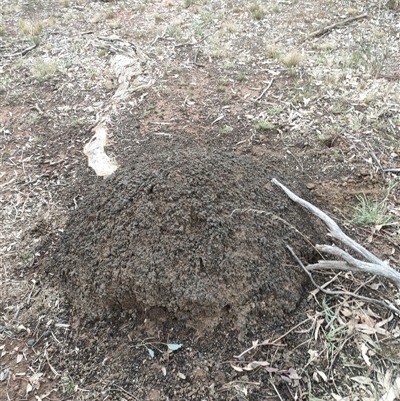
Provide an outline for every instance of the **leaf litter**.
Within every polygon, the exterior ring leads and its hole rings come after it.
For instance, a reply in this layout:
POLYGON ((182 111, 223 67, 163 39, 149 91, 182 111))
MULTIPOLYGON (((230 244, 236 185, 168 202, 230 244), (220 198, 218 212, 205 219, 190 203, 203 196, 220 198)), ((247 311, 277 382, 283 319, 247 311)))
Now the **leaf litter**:
MULTIPOLYGON (((134 19, 136 39, 145 52, 159 57, 152 67, 158 79, 167 71, 192 68, 188 53, 179 58, 181 47, 204 45, 200 57, 213 62, 221 75, 233 80, 224 66, 232 62, 235 70, 249 63, 253 70, 270 70, 275 82, 269 89, 270 79, 260 80, 240 98, 242 88, 235 86, 230 91, 241 100, 224 116, 216 109, 208 122, 217 128, 238 108, 248 108, 247 99, 256 99, 274 108, 278 104, 282 111, 275 115, 262 110, 245 110, 257 120, 262 120, 267 116, 282 132, 281 140, 294 145, 309 146, 310 134, 331 145, 318 155, 326 161, 325 169, 334 169, 337 160, 357 161, 366 168, 367 176, 385 169, 398 169, 398 93, 398 49, 390 38, 399 26, 394 2, 359 2, 359 15, 368 14, 368 18, 337 29, 331 29, 332 24, 348 19, 350 1, 332 1, 327 11, 323 2, 304 2, 300 5, 280 3, 260 23, 230 8, 228 3, 210 1, 201 8, 176 9, 172 2, 120 2, 116 3, 86 2, 82 5, 61 5, 55 1, 12 2, 4 0, 0 30, 6 34, 0 36, 1 78, 0 84, 1 102, 0 130, 5 151, 0 179, 3 227, 0 235, 1 259, 1 322, 2 382, 27 383, 26 390, 44 400, 53 386, 41 372, 26 376, 29 367, 21 366, 20 372, 7 356, 17 363, 20 355, 26 355, 31 369, 37 365, 52 372, 49 360, 57 362, 63 372, 73 368, 57 360, 57 350, 67 355, 67 338, 78 322, 70 321, 62 300, 39 281, 34 287, 38 292, 31 296, 31 282, 23 278, 23 271, 37 262, 38 256, 28 250, 37 248, 42 233, 60 231, 70 209, 76 207, 76 199, 67 207, 61 206, 55 194, 74 174, 84 145, 89 139, 88 135, 75 136, 76 140, 62 145, 69 153, 54 151, 45 133, 55 123, 60 133, 78 113, 88 128, 96 124, 109 103, 101 79, 110 67, 109 59, 96 54, 102 49, 85 40, 91 29, 105 36, 134 19), (29 86, 34 84, 28 72, 35 66, 41 66, 41 75, 56 92, 73 99, 78 95, 69 89, 78 85, 80 91, 99 95, 78 98, 63 107, 61 95, 51 107, 36 96, 29 100, 32 104, 17 103, 15 99, 28 97, 29 86), (39 21, 56 13, 58 26, 49 26, 40 43, 62 69, 45 72, 47 55, 39 52, 43 47, 28 42, 34 39, 21 37, 14 15, 39 21), (300 82, 292 87, 282 84, 297 70, 284 68, 278 60, 260 53, 264 43, 273 44, 281 54, 291 47, 301 47, 305 56, 296 78, 300 82), (107 25, 105 6, 115 8, 115 25, 107 25), (167 36, 171 23, 182 28, 182 37, 167 36), (325 30, 325 36, 299 43, 295 40, 325 30), (379 164, 372 156, 366 138, 378 152, 379 164), (307 21, 302 15, 305 6, 315 17, 307 21), (42 336, 48 323, 53 343, 42 336), (31 336, 34 347, 26 350, 24 344, 31 336), (240 28, 225 25, 226 9, 231 23, 240 28), (131 10, 144 8, 139 19, 131 10), (39 120, 44 116, 48 124, 45 130, 39 120), (297 138, 294 132, 305 132, 308 136, 297 138), (24 58, 8 57, 11 53, 24 58), (192 24, 195 17, 201 22, 192 24), (287 129, 286 137, 281 127, 287 129), (84 10, 88 18, 82 18, 84 10)), ((400 397, 398 370, 398 341, 400 334, 398 319, 391 314, 345 298, 342 306, 327 301, 334 313, 329 320, 334 329, 344 326, 345 330, 335 331, 327 344, 326 336, 330 329, 322 311, 310 311, 309 365, 324 382, 335 379, 333 371, 329 373, 329 356, 338 355, 344 370, 346 363, 358 372, 370 372, 365 367, 373 367, 373 387, 368 375, 355 374, 346 382, 347 388, 321 387, 320 394, 339 400, 352 398, 346 392, 363 399, 395 400, 400 397), (335 348, 354 339, 355 345, 349 353, 335 354, 335 348)), ((290 372, 290 360, 278 368, 272 354, 265 362, 254 353, 255 360, 247 359, 244 366, 254 367, 249 373, 264 369, 270 376, 280 372, 292 382, 298 375, 290 372)), ((247 385, 234 382, 229 387, 242 397, 249 397, 251 388, 261 385, 247 377, 247 385)), ((244 128, 251 133, 237 140, 238 146, 256 146, 260 138, 246 122, 244 128)), ((128 100, 138 108, 149 96, 144 90, 138 98, 128 100)), ((274 339, 258 342, 251 350, 260 353, 274 339)), ((398 236, 398 226, 383 234, 398 236)), ((194 108, 201 100, 194 102, 185 102, 185 107, 194 108)), ((391 207, 394 214, 399 214, 398 202, 391 207)), ((373 245, 381 228, 370 236, 373 245)), ((333 282, 343 286, 343 274, 333 282)), ((295 366, 301 378, 304 374, 301 366, 295 366)), ((236 7, 246 11, 246 4, 236 7)), ((71 352, 80 353, 78 345, 71 352)), ((145 136, 134 140, 147 140, 145 136)))

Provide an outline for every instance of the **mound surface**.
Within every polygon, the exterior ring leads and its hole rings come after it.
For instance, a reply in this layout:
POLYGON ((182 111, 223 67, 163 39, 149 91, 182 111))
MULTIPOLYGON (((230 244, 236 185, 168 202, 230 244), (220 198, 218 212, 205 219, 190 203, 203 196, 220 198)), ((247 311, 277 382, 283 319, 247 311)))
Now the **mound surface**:
MULTIPOLYGON (((51 269, 58 274, 76 312, 82 317, 93 319, 108 318, 123 311, 129 314, 144 314, 157 320, 178 319, 199 326, 206 324, 212 327, 222 319, 229 319, 242 329, 250 313, 280 317, 293 311, 304 293, 305 275, 290 259, 283 243, 289 243, 301 257, 311 258, 311 247, 294 229, 274 216, 279 216, 297 227, 314 241, 323 235, 321 229, 313 223, 311 217, 270 184, 270 178, 280 175, 273 168, 264 166, 250 157, 221 152, 205 153, 169 153, 151 156, 145 155, 132 161, 108 179, 101 182, 71 216, 54 256, 51 269), (262 214, 244 209, 251 209, 266 212, 262 214)), ((289 184, 301 195, 294 184, 289 184)))

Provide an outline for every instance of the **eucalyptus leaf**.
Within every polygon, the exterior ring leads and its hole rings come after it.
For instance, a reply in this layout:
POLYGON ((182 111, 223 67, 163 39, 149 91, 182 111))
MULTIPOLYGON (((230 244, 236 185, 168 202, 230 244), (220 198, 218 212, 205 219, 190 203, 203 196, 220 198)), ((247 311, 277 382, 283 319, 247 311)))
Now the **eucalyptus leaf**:
POLYGON ((182 344, 167 344, 169 350, 174 351, 180 349, 182 346, 182 344))
POLYGON ((0 382, 6 380, 9 374, 9 370, 10 369, 6 368, 0 372, 0 382))

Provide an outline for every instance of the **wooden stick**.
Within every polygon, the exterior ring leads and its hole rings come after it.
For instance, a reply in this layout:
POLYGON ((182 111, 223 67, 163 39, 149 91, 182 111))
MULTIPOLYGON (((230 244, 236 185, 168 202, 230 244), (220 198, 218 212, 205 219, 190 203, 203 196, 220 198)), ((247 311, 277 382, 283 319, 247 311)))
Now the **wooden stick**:
POLYGON ((393 304, 387 303, 383 301, 368 297, 363 296, 358 294, 345 291, 335 291, 327 290, 318 285, 314 280, 309 270, 309 266, 305 267, 301 261, 294 252, 292 248, 288 245, 286 245, 287 248, 292 255, 305 272, 309 277, 313 285, 319 289, 322 292, 328 295, 335 295, 348 296, 359 299, 364 301, 378 304, 390 310, 400 316, 400 311, 393 304))
POLYGON ((17 51, 13 53, 9 54, 2 55, 2 57, 10 57, 23 56, 27 54, 29 52, 37 48, 39 44, 37 41, 36 43, 35 43, 27 48, 20 50, 17 51))
POLYGON ((366 18, 369 16, 366 14, 362 14, 357 16, 349 18, 348 18, 340 22, 332 24, 313 32, 309 35, 309 38, 317 37, 321 36, 338 27, 341 27, 349 24, 355 21, 366 18))
MULTIPOLYGON (((344 234, 335 221, 315 206, 296 195, 274 178, 271 181, 285 192, 290 199, 299 204, 316 216, 326 224, 330 231, 331 236, 359 254, 370 263, 357 260, 344 251, 337 247, 325 245, 316 245, 317 249, 333 255, 342 257, 347 263, 338 264, 332 261, 329 262, 338 269, 342 266, 342 270, 359 271, 385 277, 391 280, 400 290, 400 273, 389 266, 351 238, 344 234)), ((315 269, 315 264, 311 266, 315 269)))
POLYGON ((346 252, 339 248, 335 246, 323 245, 316 245, 316 249, 329 254, 340 257, 345 260, 350 267, 350 270, 353 271, 362 272, 385 277, 395 283, 398 288, 400 288, 400 273, 388 266, 383 263, 384 266, 371 263, 364 262, 356 259, 346 252))
POLYGON ((254 98, 254 102, 258 102, 264 95, 269 89, 274 81, 274 78, 272 78, 269 84, 255 100, 254 98))

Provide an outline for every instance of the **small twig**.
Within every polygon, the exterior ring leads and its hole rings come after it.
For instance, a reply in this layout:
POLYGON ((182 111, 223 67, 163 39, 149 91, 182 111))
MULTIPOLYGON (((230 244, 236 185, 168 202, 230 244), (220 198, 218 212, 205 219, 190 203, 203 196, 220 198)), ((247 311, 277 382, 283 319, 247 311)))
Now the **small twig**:
POLYGON ((279 337, 270 343, 271 344, 273 344, 285 337, 289 334, 294 330, 308 321, 312 319, 311 318, 307 318, 295 326, 293 327, 284 334, 279 337))
POLYGON ((304 171, 304 169, 303 165, 297 157, 289 150, 287 150, 287 153, 291 155, 297 162, 301 168, 301 171, 304 171))
POLYGON ((333 377, 332 374, 332 369, 334 364, 337 357, 340 353, 344 347, 344 346, 348 341, 354 337, 354 334, 346 338, 342 341, 339 347, 334 354, 332 359, 330 362, 328 377, 333 377))
POLYGON ((323 35, 336 28, 344 26, 358 20, 363 19, 368 17, 368 15, 366 14, 362 14, 357 16, 349 18, 337 23, 332 24, 313 32, 307 37, 309 38, 318 37, 323 35))
POLYGON ((298 324, 276 339, 272 341, 268 339, 263 341, 264 342, 259 343, 258 340, 253 342, 253 345, 249 348, 245 350, 240 354, 236 356, 233 357, 239 359, 240 359, 246 354, 254 349, 258 348, 260 346, 272 345, 277 347, 284 346, 286 345, 279 343, 278 342, 278 341, 285 337, 297 328, 310 320, 311 320, 311 318, 307 318, 298 324))
POLYGON ((377 164, 382 173, 384 171, 381 164, 374 151, 372 147, 369 142, 366 142, 367 146, 372 157, 377 164))
POLYGON ((388 169, 384 169, 383 172, 391 172, 400 173, 400 168, 386 168, 388 169))
POLYGON ((236 356, 235 354, 234 357, 235 358, 240 359, 246 354, 254 349, 256 349, 259 345, 258 340, 256 341, 254 341, 252 346, 245 350, 240 354, 236 356))
POLYGON ((164 132, 155 132, 154 135, 168 137, 168 138, 172 138, 172 134, 164 132))
POLYGON ((283 400, 281 396, 276 387, 272 381, 269 382, 272 384, 272 385, 274 389, 280 400, 280 401, 284 401, 283 400))
POLYGON ((252 100, 255 102, 258 102, 264 95, 269 89, 271 86, 274 80, 274 78, 272 78, 269 84, 256 99, 252 100))
POLYGON ((214 33, 212 33, 203 37, 203 38, 196 42, 192 43, 187 42, 175 45, 174 48, 182 47, 187 46, 194 46, 199 44, 205 40, 207 38, 213 34, 214 33))
POLYGON ((125 390, 121 387, 115 384, 112 385, 117 389, 115 390, 121 391, 121 392, 135 400, 137 400, 139 399, 132 394, 125 390))
POLYGON ((222 114, 220 115, 213 121, 212 121, 211 125, 212 125, 221 120, 226 116, 222 114))
POLYGON ((56 377, 60 376, 60 372, 59 374, 56 370, 51 364, 49 360, 47 349, 45 349, 45 353, 44 354, 47 361, 48 365, 55 376, 56 377))
POLYGON ((10 57, 23 56, 27 54, 29 52, 33 50, 38 47, 39 43, 35 43, 29 47, 25 49, 16 51, 16 52, 9 54, 3 55, 3 57, 10 57))
POLYGON ((219 389, 215 391, 219 392, 228 391, 232 388, 232 386, 239 384, 243 384, 259 386, 261 385, 261 382, 253 382, 247 381, 237 380, 227 383, 226 383, 219 389))
POLYGON ((400 73, 395 73, 397 74, 380 74, 376 77, 378 78, 382 78, 390 80, 400 80, 400 73))

